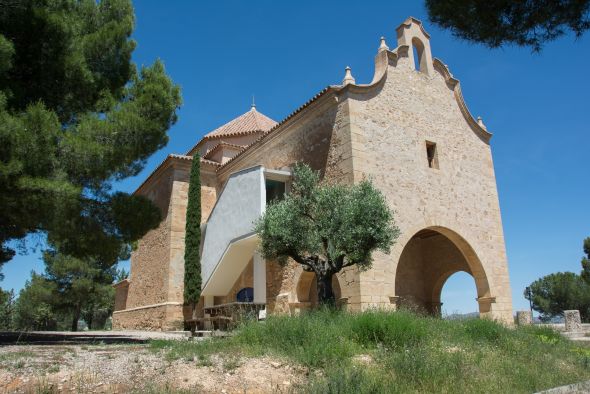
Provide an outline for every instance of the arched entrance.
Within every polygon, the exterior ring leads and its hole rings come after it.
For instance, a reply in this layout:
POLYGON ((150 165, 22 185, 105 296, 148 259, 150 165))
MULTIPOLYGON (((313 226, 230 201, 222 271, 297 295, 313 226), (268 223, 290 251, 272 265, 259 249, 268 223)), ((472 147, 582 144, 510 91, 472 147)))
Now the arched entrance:
MULTIPOLYGON (((303 271, 300 276, 297 285, 297 300, 300 305, 304 307, 311 308, 318 306, 317 285, 317 279, 315 273, 311 272, 303 271)), ((335 297, 336 303, 341 299, 341 292, 340 285, 336 274, 332 278, 332 285, 335 297)))
POLYGON ((472 317, 478 310, 477 295, 477 291, 473 277, 468 272, 460 271, 453 274, 447 279, 443 285, 441 293, 441 305, 442 317, 451 319, 472 317))
POLYGON ((411 308, 437 316, 441 315, 441 294, 443 286, 449 277, 460 270, 469 273, 474 279, 476 285, 480 316, 485 315, 490 311, 489 301, 491 301, 488 281, 480 261, 471 246, 459 235, 453 231, 443 227, 431 227, 417 232, 405 245, 396 269, 395 292, 397 306, 411 308))

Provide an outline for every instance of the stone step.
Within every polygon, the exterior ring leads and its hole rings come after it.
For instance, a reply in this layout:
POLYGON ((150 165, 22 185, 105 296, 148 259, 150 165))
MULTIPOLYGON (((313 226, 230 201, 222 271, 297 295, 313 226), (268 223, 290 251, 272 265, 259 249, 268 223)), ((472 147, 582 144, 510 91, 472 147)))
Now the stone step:
POLYGON ((197 330, 196 332, 195 330, 193 337, 224 337, 229 336, 229 333, 225 331, 215 330, 197 330))
POLYGON ((566 337, 566 338, 573 339, 582 338, 586 337, 586 332, 580 331, 576 332, 562 332, 562 335, 566 337))

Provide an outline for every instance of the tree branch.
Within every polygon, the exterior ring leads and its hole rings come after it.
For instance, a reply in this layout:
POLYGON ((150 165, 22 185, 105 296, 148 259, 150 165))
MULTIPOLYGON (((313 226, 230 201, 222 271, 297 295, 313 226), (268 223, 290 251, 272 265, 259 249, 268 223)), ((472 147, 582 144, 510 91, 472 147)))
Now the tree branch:
POLYGON ((298 263, 304 266, 306 266, 312 269, 314 269, 314 267, 309 263, 301 256, 295 251, 293 250, 289 250, 288 255, 290 257, 298 263))

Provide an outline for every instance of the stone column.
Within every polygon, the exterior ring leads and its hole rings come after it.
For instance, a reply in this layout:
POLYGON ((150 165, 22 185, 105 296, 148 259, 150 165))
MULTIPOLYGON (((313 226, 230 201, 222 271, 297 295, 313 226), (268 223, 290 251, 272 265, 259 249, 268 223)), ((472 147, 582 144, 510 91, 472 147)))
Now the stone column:
POLYGON ((581 320, 579 310, 564 310, 565 326, 565 332, 581 332, 581 320))
POLYGON ((253 258, 253 276, 254 298, 254 303, 266 303, 266 262, 258 252, 255 252, 253 258))
MULTIPOLYGON (((203 304, 205 308, 214 306, 214 296, 210 295, 205 295, 207 296, 203 296, 203 304)), ((204 324, 204 329, 207 330, 211 330, 214 328, 213 327, 210 321, 205 321, 204 324)), ((204 317, 208 317, 211 315, 208 313, 204 313, 204 317)))
POLYGON ((530 311, 517 311, 517 324, 518 326, 522 326, 531 325, 532 323, 532 315, 530 311))
POLYGON ((494 319, 494 317, 492 309, 492 305, 496 303, 496 298, 494 297, 480 297, 475 300, 478 302, 479 308, 480 317, 485 318, 494 319))
POLYGON ((204 307, 209 307, 214 306, 214 296, 208 295, 203 297, 204 301, 204 307))

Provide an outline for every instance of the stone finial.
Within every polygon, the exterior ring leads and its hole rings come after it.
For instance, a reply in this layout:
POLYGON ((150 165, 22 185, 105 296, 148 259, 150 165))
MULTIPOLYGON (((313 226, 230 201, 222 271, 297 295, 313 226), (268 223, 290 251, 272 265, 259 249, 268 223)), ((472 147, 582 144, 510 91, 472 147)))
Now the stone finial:
POLYGON ((487 128, 483 122, 482 117, 480 116, 478 116, 477 121, 478 125, 485 130, 487 130, 487 128))
POLYGON ((565 326, 565 332, 580 332, 582 327, 581 322, 580 314, 579 310, 564 310, 565 326))
POLYGON ((382 36, 380 39, 380 45, 378 49, 378 53, 379 52, 385 51, 390 49, 389 48, 386 43, 385 39, 386 38, 382 36))
POLYGON ((530 311, 517 311, 517 325, 520 326, 531 325, 532 323, 532 315, 530 311))
POLYGON ((351 68, 347 66, 345 69, 345 76, 342 83, 344 84, 342 85, 355 84, 355 79, 352 75, 351 72, 351 68))

